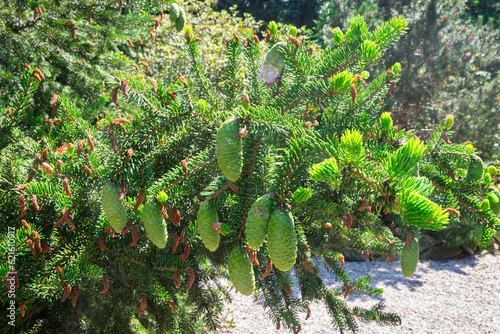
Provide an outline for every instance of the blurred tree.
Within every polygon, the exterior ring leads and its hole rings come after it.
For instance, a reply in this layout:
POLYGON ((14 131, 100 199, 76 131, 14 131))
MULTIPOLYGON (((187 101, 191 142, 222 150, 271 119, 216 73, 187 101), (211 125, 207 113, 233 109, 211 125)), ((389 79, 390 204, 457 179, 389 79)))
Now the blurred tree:
MULTIPOLYGON (((419 2, 406 0, 356 1, 349 2, 329 1, 323 4, 317 26, 316 39, 324 46, 329 46, 335 43, 333 39, 334 26, 345 30, 348 26, 348 18, 357 14, 363 15, 370 26, 374 27, 391 18, 401 15, 409 20, 409 32, 380 61, 379 66, 370 66, 369 71, 376 73, 385 69, 387 65, 396 62, 401 62, 404 69, 400 83, 390 94, 391 100, 386 101, 386 110, 392 110, 396 123, 401 127, 414 131, 420 136, 426 137, 430 133, 428 129, 451 113, 460 120, 452 140, 468 141, 473 139, 483 158, 492 159, 500 155, 500 148, 495 142, 500 130, 498 87, 499 51, 498 34, 494 27, 494 17, 486 22, 486 16, 478 15, 487 12, 488 1, 477 2, 477 10, 472 17, 469 4, 465 1, 450 0, 419 2)), ((490 8, 496 8, 496 4, 491 4, 490 8)))
POLYGON ((283 23, 292 24, 298 27, 306 26, 310 28, 314 27, 314 22, 318 17, 320 8, 324 0, 258 0, 254 1, 242 0, 219 0, 217 7, 219 10, 224 9, 228 10, 232 6, 237 5, 240 13, 251 13, 256 19, 268 22, 272 20, 278 21, 283 23))

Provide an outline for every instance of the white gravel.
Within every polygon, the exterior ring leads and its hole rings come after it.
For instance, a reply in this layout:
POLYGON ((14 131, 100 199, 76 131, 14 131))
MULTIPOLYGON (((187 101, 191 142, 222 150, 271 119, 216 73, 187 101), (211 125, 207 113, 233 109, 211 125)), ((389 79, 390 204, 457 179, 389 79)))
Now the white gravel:
MULTIPOLYGON (((396 312, 402 319, 402 325, 395 327, 382 327, 375 324, 362 324, 356 333, 385 334, 413 333, 432 334, 467 334, 500 333, 500 256, 487 254, 446 261, 436 261, 420 262, 414 275, 408 279, 403 276, 399 262, 395 262, 392 266, 386 261, 356 262, 346 262, 345 267, 352 279, 368 274, 373 278, 373 286, 384 289, 384 293, 375 297, 357 297, 348 299, 348 304, 369 307, 381 301, 385 303, 387 312, 396 312)), ((226 304, 227 308, 224 314, 225 329, 220 333, 288 333, 286 329, 276 330, 259 301, 253 304, 253 296, 247 297, 235 292, 232 289, 233 302, 226 304)), ((330 318, 323 304, 311 304, 312 315, 307 321, 303 320, 301 333, 340 333, 338 329, 334 329, 330 318)), ((325 269, 323 263, 315 262, 321 270, 321 276, 329 286, 339 286, 325 269)), ((294 287, 294 295, 301 296, 298 288, 294 287)))

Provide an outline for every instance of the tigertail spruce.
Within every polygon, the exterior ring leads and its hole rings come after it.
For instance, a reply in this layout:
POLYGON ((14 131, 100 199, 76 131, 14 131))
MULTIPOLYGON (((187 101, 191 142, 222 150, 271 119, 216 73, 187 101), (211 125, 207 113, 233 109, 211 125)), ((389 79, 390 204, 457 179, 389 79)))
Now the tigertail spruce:
POLYGON ((242 156, 242 141, 238 134, 239 128, 235 117, 231 117, 225 122, 217 132, 216 151, 219 166, 221 169, 223 174, 229 181, 234 182, 238 180, 241 173, 243 161, 242 156))
POLYGON ((150 199, 145 205, 143 213, 144 226, 146 230, 148 238, 159 248, 163 248, 166 246, 168 237, 167 230, 167 226, 160 208, 157 203, 155 199, 150 199))
POLYGON ((260 247, 266 236, 268 228, 268 224, 270 219, 271 213, 275 205, 275 199, 269 194, 265 194, 256 200, 249 210, 248 217, 246 222, 245 233, 247 238, 247 242, 252 249, 256 250, 260 247))
POLYGON ((274 265, 281 271, 287 271, 291 269, 295 263, 297 254, 297 240, 292 216, 281 206, 278 206, 272 213, 269 223, 268 232, 268 244, 269 254, 274 265))
POLYGON ((215 207, 207 200, 202 203, 199 210, 197 219, 198 223, 198 230, 200 234, 202 241, 206 248, 213 252, 218 248, 220 239, 220 234, 213 227, 212 229, 212 224, 218 222, 219 220, 215 207))
POLYGON ((104 213, 111 227, 118 233, 122 232, 125 227, 127 223, 127 215, 126 210, 122 203, 119 199, 120 193, 116 187, 110 182, 108 182, 103 185, 101 198, 102 206, 104 213))
POLYGON ((228 259, 229 276, 232 283, 236 289, 244 295, 251 295, 255 288, 255 281, 253 268, 248 254, 243 247, 234 247, 231 252, 228 259))

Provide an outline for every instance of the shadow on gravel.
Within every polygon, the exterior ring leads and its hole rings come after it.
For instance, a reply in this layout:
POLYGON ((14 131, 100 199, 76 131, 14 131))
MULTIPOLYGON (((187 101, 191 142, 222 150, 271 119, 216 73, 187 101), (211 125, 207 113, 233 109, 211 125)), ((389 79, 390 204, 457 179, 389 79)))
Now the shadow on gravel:
MULTIPOLYGON (((464 268, 477 266, 479 262, 479 255, 454 259, 438 261, 434 260, 420 262, 417 271, 409 278, 404 277, 401 271, 400 262, 394 262, 392 266, 388 262, 382 261, 358 262, 346 262, 345 269, 352 279, 357 279, 362 276, 369 275, 372 279, 372 286, 377 288, 380 287, 391 288, 395 290, 407 290, 412 292, 427 283, 427 279, 426 274, 435 271, 447 271, 451 274, 468 275, 464 268)), ((320 269, 320 274, 327 286, 334 287, 340 287, 341 283, 331 274, 326 270, 324 262, 316 258, 314 261, 315 265, 320 269)), ((363 296, 351 296, 351 300, 371 300, 384 301, 384 294, 369 297, 363 296)))

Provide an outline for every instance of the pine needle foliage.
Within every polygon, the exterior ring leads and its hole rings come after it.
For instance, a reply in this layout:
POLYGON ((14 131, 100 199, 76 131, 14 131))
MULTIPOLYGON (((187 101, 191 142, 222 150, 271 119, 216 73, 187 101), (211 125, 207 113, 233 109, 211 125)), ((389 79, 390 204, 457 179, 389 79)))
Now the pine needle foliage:
MULTIPOLYGON (((227 259, 234 247, 246 246, 246 223, 254 200, 268 193, 276 200, 275 208, 293 219, 297 255, 293 265, 302 298, 289 294, 291 275, 267 264, 272 253, 266 240, 254 254, 255 290, 275 325, 298 333, 308 305, 318 298, 327 305, 333 328, 356 330, 358 321, 387 325, 400 324, 399 315, 385 312, 382 303, 368 309, 348 306, 349 296, 381 294, 366 276, 355 280, 343 269, 343 253, 349 250, 390 259, 401 250, 401 242, 381 218, 386 214, 396 215, 397 229, 417 238, 421 229, 440 229, 460 214, 467 215, 484 231, 480 242, 485 245, 499 227, 498 215, 480 203, 493 188, 491 175, 487 178, 471 144, 451 144, 444 138, 451 134, 448 126, 439 125, 430 140, 425 142, 381 119, 381 101, 398 80, 399 63, 368 82, 360 74, 406 31, 406 21, 398 16, 370 32, 362 17, 353 17, 343 42, 316 54, 307 41, 279 31, 262 41, 252 34, 227 36, 226 76, 222 87, 209 81, 200 60, 199 44, 204 42, 187 28, 184 50, 190 63, 184 76, 171 83, 125 71, 115 73, 106 83, 113 93, 89 102, 75 101, 59 91, 54 114, 34 115, 28 106, 38 88, 37 68, 22 69, 21 88, 0 111, 2 133, 6 134, 0 156, 1 277, 11 272, 7 253, 14 247, 20 289, 16 289, 16 300, 23 303, 25 315, 16 312, 16 331, 133 333, 137 327, 149 332, 190 333, 221 328, 219 317, 224 297, 231 297, 223 285, 228 276, 227 259), (113 230, 101 207, 102 187, 110 181, 121 193, 116 205, 125 207, 128 226, 120 233, 113 230), (146 203, 157 203, 167 223, 168 236, 165 248, 154 246, 146 230, 143 213, 146 203), (206 221, 197 212, 206 200, 217 213, 219 222, 207 222, 221 234, 217 249, 211 253, 204 245, 198 230, 206 221), (282 62, 272 83, 259 81, 266 52, 280 42, 282 62), (336 287, 325 286, 311 258, 321 258, 340 284, 336 287), (239 147, 229 165, 220 160, 215 147, 239 147), (217 135, 224 123, 235 121, 238 132, 219 142, 217 135), (242 164, 238 179, 229 182, 223 170, 242 164), (15 236, 10 238, 6 227, 15 227, 15 236), (68 285, 73 289, 68 299, 64 298, 68 285)), ((3 305, 9 302, 9 292, 4 284, 0 291, 3 305)), ((2 332, 13 331, 2 318, 2 332)))

